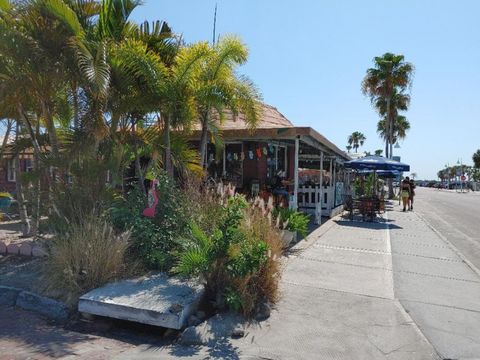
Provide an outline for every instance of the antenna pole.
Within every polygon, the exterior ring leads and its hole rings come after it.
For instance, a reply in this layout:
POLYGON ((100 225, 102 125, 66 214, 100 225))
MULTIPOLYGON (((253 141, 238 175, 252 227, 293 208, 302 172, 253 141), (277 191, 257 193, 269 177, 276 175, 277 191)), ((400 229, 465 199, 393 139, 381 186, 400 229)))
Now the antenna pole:
POLYGON ((214 17, 213 28, 213 45, 215 45, 216 37, 216 23, 217 7, 217 2, 215 5, 214 17))

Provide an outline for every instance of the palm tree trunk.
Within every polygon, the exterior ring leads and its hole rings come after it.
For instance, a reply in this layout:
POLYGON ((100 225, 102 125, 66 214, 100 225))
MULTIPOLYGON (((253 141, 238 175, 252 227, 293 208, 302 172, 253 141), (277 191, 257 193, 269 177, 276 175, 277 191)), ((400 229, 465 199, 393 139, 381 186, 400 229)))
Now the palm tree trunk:
MULTIPOLYGON (((22 237, 28 237, 31 232, 31 227, 30 222, 28 216, 26 204, 21 181, 21 172, 20 155, 20 151, 17 147, 15 158, 15 167, 16 199, 18 204, 18 208, 20 219, 22 226, 22 237)), ((16 131, 15 142, 18 144, 20 126, 18 120, 16 123, 16 131)))
MULTIPOLYGON (((392 134, 393 126, 392 122, 391 105, 390 97, 388 96, 386 100, 387 102, 387 139, 388 137, 387 145, 388 149, 387 158, 391 158, 392 156, 392 134)), ((388 187, 388 196, 389 200, 394 198, 393 181, 393 180, 389 178, 387 181, 388 187)))
POLYGON ((208 130, 208 116, 207 114, 203 114, 201 118, 201 123, 202 129, 200 141, 200 164, 202 168, 206 168, 207 162, 206 160, 207 154, 208 130))
POLYGON ((134 118, 132 116, 132 132, 134 137, 134 141, 133 145, 135 157, 135 170, 140 186, 143 195, 145 206, 148 206, 146 195, 147 193, 145 186, 145 181, 141 167, 140 158, 138 150, 138 142, 136 134, 136 126, 134 118))
POLYGON ((78 87, 76 81, 72 81, 72 93, 73 105, 74 125, 74 129, 79 129, 80 125, 79 114, 79 110, 78 91, 78 87))
POLYGON ((53 156, 57 157, 59 153, 59 146, 58 139, 55 128, 53 118, 52 118, 50 110, 46 103, 46 101, 42 101, 42 112, 45 119, 46 125, 48 132, 49 139, 52 150, 53 156))
MULTIPOLYGON (((31 234, 36 235, 38 231, 40 223, 41 213, 41 183, 40 154, 34 147, 34 152, 33 167, 36 174, 37 178, 34 185, 34 200, 32 208, 32 213, 31 234)), ((38 137, 40 133, 40 124, 41 123, 37 122, 36 129, 36 136, 38 137)))
POLYGON ((172 116, 170 112, 165 119, 164 122, 164 134, 165 156, 165 169, 169 178, 173 180, 174 175, 173 171, 173 167, 171 155, 170 129, 170 123, 171 125, 172 116))

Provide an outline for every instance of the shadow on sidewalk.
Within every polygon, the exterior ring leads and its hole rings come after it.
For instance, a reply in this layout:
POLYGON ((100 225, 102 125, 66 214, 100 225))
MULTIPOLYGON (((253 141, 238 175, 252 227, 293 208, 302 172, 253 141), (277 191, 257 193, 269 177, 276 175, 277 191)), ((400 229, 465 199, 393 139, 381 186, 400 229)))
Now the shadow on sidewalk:
POLYGON ((343 219, 339 220, 334 220, 337 225, 345 227, 360 228, 376 230, 397 229, 402 229, 402 227, 392 223, 395 221, 388 219, 376 218, 375 221, 364 221, 343 219))

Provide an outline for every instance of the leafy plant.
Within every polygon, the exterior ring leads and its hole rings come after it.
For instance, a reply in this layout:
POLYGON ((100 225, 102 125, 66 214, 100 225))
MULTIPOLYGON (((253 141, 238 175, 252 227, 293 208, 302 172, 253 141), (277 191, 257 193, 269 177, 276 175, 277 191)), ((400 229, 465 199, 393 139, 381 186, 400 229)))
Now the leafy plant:
POLYGON ((228 199, 223 206, 219 200, 217 207, 221 208, 221 214, 217 228, 204 230, 195 222, 190 223, 190 234, 181 240, 181 247, 176 253, 177 262, 173 272, 186 276, 197 276, 205 283, 208 296, 217 300, 217 305, 221 307, 222 299, 228 307, 236 311, 241 311, 246 315, 251 315, 259 303, 263 301, 276 302, 279 267, 278 263, 282 248, 280 235, 260 212, 248 207, 245 198, 237 195, 228 199))
POLYGON ((144 200, 144 196, 138 186, 134 187, 127 195, 125 199, 118 199, 110 212, 111 221, 118 230, 130 230, 132 238, 132 251, 140 256, 145 266, 150 269, 169 270, 173 264, 173 259, 171 253, 178 245, 178 238, 184 236, 188 226, 188 203, 184 200, 184 196, 169 178, 164 173, 157 176, 159 183, 157 190, 159 200, 154 218, 147 218, 142 215, 144 200))
POLYGON ((290 231, 295 231, 299 233, 303 237, 307 236, 308 232, 309 219, 309 215, 287 208, 282 208, 278 207, 274 209, 273 214, 275 218, 279 217, 283 223, 287 223, 286 229, 290 231))

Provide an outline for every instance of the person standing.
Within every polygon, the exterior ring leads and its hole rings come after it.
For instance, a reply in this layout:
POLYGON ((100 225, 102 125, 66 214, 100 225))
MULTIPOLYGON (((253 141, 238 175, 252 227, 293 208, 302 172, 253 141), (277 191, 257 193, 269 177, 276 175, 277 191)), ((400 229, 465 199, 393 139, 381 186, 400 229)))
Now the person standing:
POLYGON ((410 181, 409 177, 406 177, 402 182, 400 186, 401 192, 400 190, 400 195, 402 199, 403 207, 403 212, 405 212, 408 205, 411 191, 410 182, 410 181))
POLYGON ((410 188, 409 205, 409 210, 413 210, 413 206, 415 193, 415 187, 416 187, 415 183, 413 179, 411 179, 410 182, 410 188))

